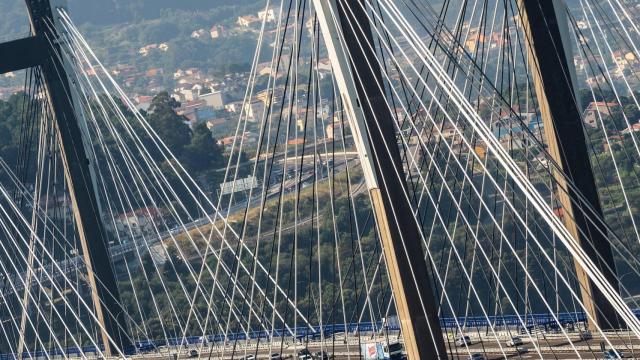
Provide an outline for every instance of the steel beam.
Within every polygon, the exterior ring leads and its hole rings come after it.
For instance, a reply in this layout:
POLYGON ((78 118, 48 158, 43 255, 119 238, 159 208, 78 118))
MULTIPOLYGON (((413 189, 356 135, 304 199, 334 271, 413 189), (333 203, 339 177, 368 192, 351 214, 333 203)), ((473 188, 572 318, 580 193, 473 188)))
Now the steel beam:
MULTIPOLYGON (((521 22, 526 35, 526 39, 537 99, 539 104, 549 152, 599 217, 603 218, 602 210, 583 129, 580 105, 575 86, 576 79, 567 18, 567 8, 564 0, 518 0, 521 22)), ((558 197, 564 209, 563 219, 566 227, 614 288, 618 288, 615 265, 609 241, 603 234, 607 234, 607 230, 603 226, 592 223, 579 208, 582 206, 579 200, 579 194, 567 187, 567 182, 562 174, 554 173, 559 189, 568 189, 558 191, 558 197)), ((596 324, 603 329, 618 329, 624 325, 608 300, 596 287, 578 263, 574 263, 581 290, 582 300, 590 316, 596 320, 589 323, 590 328, 595 329, 596 324)))
POLYGON ((370 194, 396 305, 407 355, 411 360, 432 359, 446 359, 447 355, 442 332, 437 315, 438 311, 430 284, 427 266, 423 256, 424 252, 418 233, 418 227, 411 207, 405 195, 408 191, 397 141, 393 116, 385 103, 385 97, 378 84, 383 84, 381 68, 371 68, 367 64, 377 64, 374 52, 366 48, 367 42, 373 44, 369 21, 358 1, 346 0, 340 4, 333 0, 314 0, 314 6, 347 116, 359 154, 364 174, 370 194), (345 7, 352 11, 343 11, 345 7))
POLYGON ((48 52, 42 38, 35 36, 24 38, 4 43, 0 43, 0 74, 5 74, 11 72, 33 67, 40 65, 43 59, 47 57, 49 52, 48 52))

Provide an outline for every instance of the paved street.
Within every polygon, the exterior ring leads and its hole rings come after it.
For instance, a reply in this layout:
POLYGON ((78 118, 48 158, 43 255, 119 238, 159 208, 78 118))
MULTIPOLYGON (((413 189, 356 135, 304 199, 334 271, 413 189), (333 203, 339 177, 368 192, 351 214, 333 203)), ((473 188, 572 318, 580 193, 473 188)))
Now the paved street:
MULTIPOLYGON (((463 346, 455 348, 453 340, 449 351, 450 359, 469 359, 471 354, 484 354, 486 360, 497 359, 602 359, 603 355, 599 344, 604 340, 600 335, 588 340, 580 340, 578 335, 574 333, 569 334, 570 342, 560 334, 537 334, 533 341, 522 336, 523 344, 517 348, 506 346, 509 335, 505 332, 498 334, 500 341, 496 341, 496 337, 487 337, 478 342, 478 337, 472 337, 472 343, 468 348, 463 346)), ((183 359, 190 358, 190 352, 195 349, 199 355, 192 358, 233 359, 242 359, 246 356, 256 354, 256 346, 258 346, 257 359, 270 359, 270 354, 279 353, 285 358, 297 359, 298 352, 305 348, 305 344, 275 341, 270 344, 262 341, 259 345, 253 339, 249 342, 230 343, 225 346, 210 346, 191 345, 178 351, 165 348, 159 353, 150 353, 134 356, 130 358, 159 359, 183 359)), ((319 341, 307 343, 306 347, 312 354, 322 350, 333 355, 333 359, 360 359, 358 337, 350 336, 346 344, 343 337, 329 338, 325 340, 323 347, 319 341)), ((628 333, 612 333, 607 335, 615 349, 621 352, 625 358, 640 358, 640 341, 632 344, 628 340, 628 333)), ((384 342, 384 337, 372 337, 369 333, 360 338, 361 343, 376 342, 384 342)), ((395 339, 397 335, 393 334, 390 339, 395 339)))

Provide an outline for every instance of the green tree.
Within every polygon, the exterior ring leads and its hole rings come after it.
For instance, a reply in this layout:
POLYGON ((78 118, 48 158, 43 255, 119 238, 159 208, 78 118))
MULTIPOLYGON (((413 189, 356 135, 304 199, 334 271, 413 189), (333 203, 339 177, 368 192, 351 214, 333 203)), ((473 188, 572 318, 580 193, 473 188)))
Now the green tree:
POLYGON ((190 143, 184 148, 184 158, 189 169, 195 173, 200 173, 217 169, 225 165, 222 150, 217 144, 210 131, 207 127, 205 123, 200 123, 195 125, 192 131, 190 143))
POLYGON ((149 122, 153 128, 168 147, 173 151, 176 156, 180 156, 183 152, 185 147, 190 143, 191 133, 190 129, 185 123, 185 117, 177 114, 174 109, 179 107, 180 103, 174 99, 166 92, 162 92, 155 96, 149 109, 150 113, 148 117, 149 122))

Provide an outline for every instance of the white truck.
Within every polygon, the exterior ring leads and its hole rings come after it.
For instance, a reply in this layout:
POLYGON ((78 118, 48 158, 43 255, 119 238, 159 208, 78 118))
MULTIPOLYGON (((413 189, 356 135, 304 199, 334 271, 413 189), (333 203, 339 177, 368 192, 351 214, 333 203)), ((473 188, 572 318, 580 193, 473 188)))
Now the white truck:
POLYGON ((403 345, 399 342, 395 341, 388 344, 380 342, 367 343, 361 345, 361 353, 364 360, 389 360, 402 359, 404 358, 403 351, 403 345))

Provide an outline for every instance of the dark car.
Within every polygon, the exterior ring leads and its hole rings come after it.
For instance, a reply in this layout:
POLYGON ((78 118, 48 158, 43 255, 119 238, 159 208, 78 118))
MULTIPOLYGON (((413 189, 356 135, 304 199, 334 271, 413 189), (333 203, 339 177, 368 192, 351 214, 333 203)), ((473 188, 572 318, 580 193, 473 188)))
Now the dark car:
POLYGON ((311 360, 314 358, 308 349, 303 349, 299 351, 298 352, 298 359, 301 360, 311 360))
POLYGON ((329 355, 324 351, 318 351, 320 352, 315 352, 313 355, 313 359, 320 360, 326 360, 330 359, 329 355))

